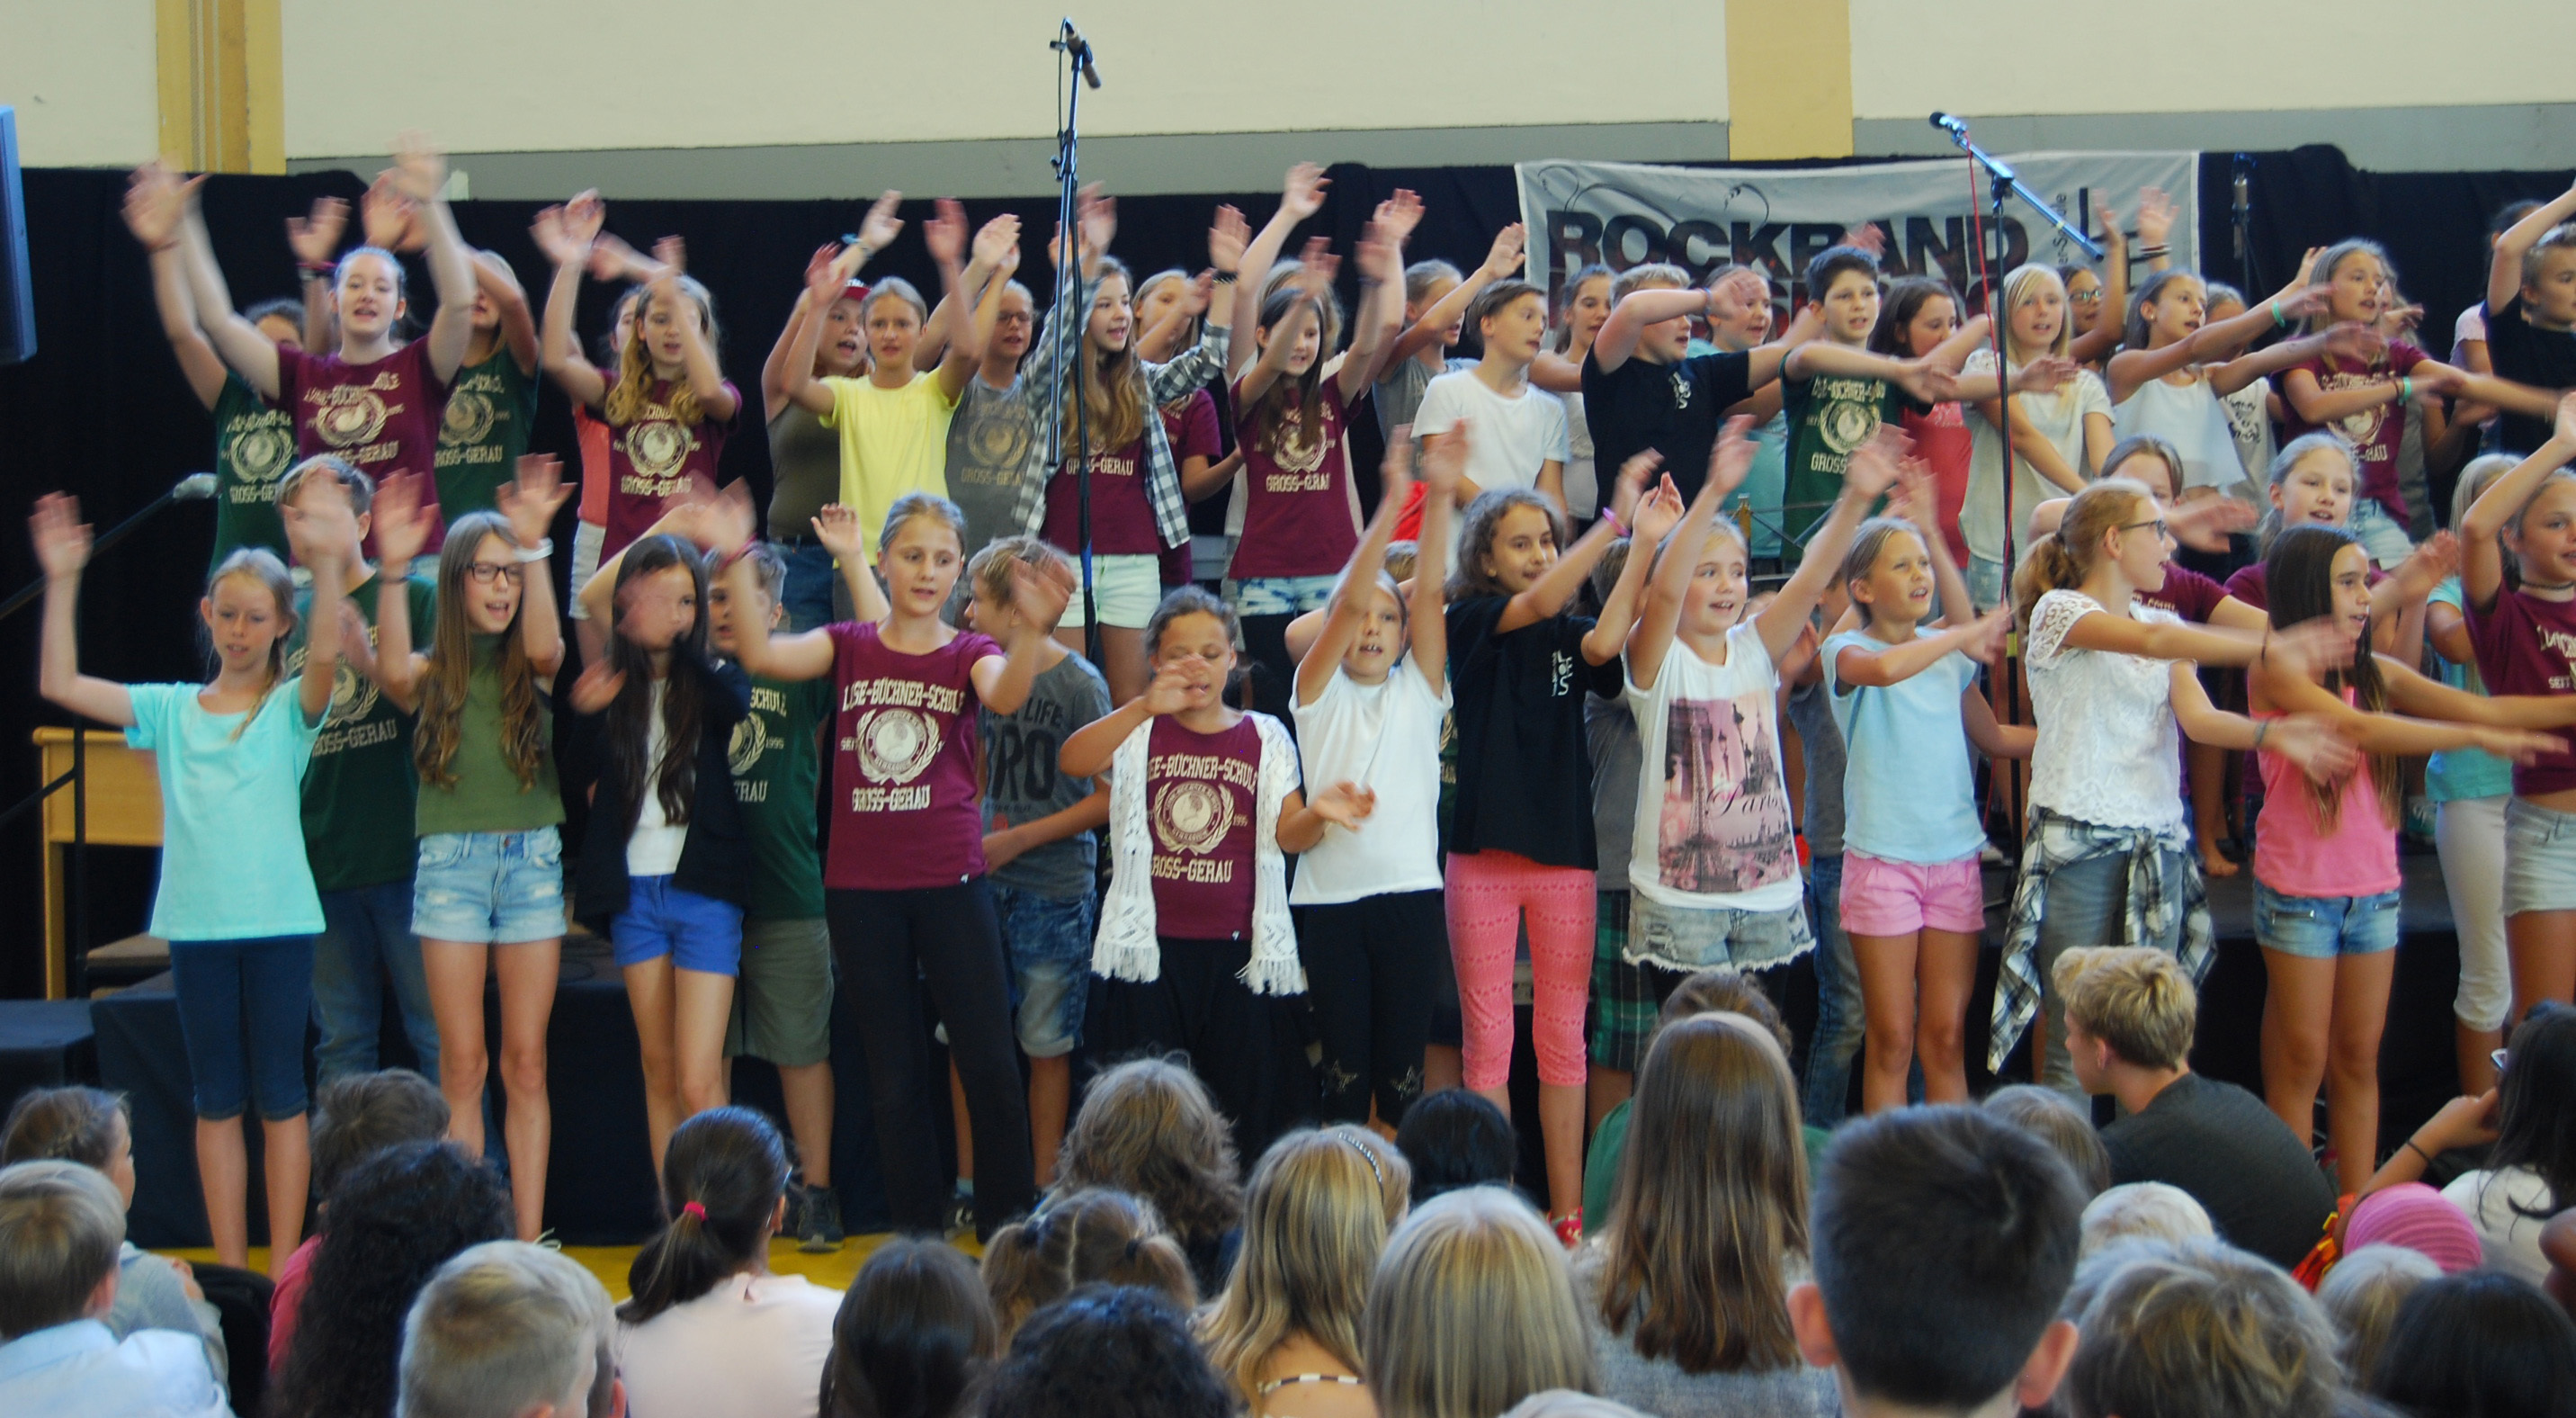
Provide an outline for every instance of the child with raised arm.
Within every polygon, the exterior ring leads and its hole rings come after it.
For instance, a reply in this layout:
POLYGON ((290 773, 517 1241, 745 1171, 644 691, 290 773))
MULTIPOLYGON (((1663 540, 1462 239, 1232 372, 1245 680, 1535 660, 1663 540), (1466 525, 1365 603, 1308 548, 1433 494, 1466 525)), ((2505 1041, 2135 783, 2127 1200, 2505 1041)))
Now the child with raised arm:
POLYGON ((1383 437, 1392 439, 1394 430, 1414 424, 1431 380, 1454 369, 1446 353, 1462 336, 1467 312, 1488 287, 1523 270, 1524 227, 1515 221, 1496 233, 1484 263, 1465 276, 1446 260, 1428 259, 1405 266, 1402 333, 1382 346, 1372 373, 1373 397, 1383 437))
MULTIPOLYGON (((335 270, 331 306, 339 331, 338 347, 325 353, 283 348, 233 311, 195 203, 196 182, 184 186, 188 214, 181 223, 199 319, 218 352, 260 395, 286 406, 295 420, 297 454, 338 453, 382 484, 391 475, 433 472, 445 404, 468 350, 476 285, 473 262, 444 199, 447 162, 416 133, 399 138, 394 166, 385 176, 387 191, 422 233, 438 306, 424 338, 406 344, 397 334, 407 306, 402 265, 392 252, 370 245, 343 254, 335 270)), ((431 501, 431 544, 435 546, 442 518, 431 501)))
POLYGON ((2237 486, 2243 477, 2234 434, 2221 400, 2257 379, 2323 353, 2350 360, 2366 359, 2385 344, 2377 334, 2359 326, 2341 326, 2233 356, 2227 354, 2324 306, 2325 291, 2298 282, 2277 292, 2262 308, 2245 308, 2228 320, 2209 320, 2210 292, 2196 273, 2170 268, 2150 276, 2125 311, 2126 345, 2107 362, 2106 377, 2116 439, 2151 433, 2164 439, 2181 454, 2178 496, 2188 500, 2237 486))
POLYGON ((304 850, 299 804, 313 743, 331 707, 342 642, 342 568, 356 553, 358 530, 347 502, 328 479, 308 501, 283 513, 292 552, 316 574, 304 668, 291 678, 285 667, 286 636, 295 626, 294 591, 284 565, 263 548, 239 549, 210 576, 199 610, 219 669, 209 684, 121 684, 80 673, 76 601, 92 538, 74 497, 53 493, 38 501, 30 526, 45 581, 39 688, 45 699, 88 718, 122 727, 131 746, 155 755, 165 842, 149 928, 168 942, 195 1099, 197 1168, 217 1260, 233 1267, 247 1264, 245 1104, 261 1111, 269 1243, 278 1262, 294 1249, 303 1227, 309 1165, 302 1044, 311 1004, 312 939, 325 924, 304 850))
MULTIPOLYGON (((2504 869, 2507 852, 2506 815, 2512 796, 2512 764, 2476 749, 2466 748, 2432 754, 2425 768, 2426 795, 2436 806, 2435 842, 2462 962, 2454 1004, 2455 1056, 2462 1093, 2485 1094, 2496 1082, 2495 1052, 2503 1046, 2503 1029, 2511 1010, 2511 985, 2503 906, 2504 869)), ((2456 572, 2433 590, 2426 605, 2426 639, 2434 655, 2428 666, 2447 686, 2474 694, 2487 694, 2467 619, 2463 586, 2456 572)), ((2477 499, 2520 460, 2504 454, 2485 454, 2469 461, 2454 488, 2450 526, 2462 527, 2477 499)))
MULTIPOLYGON (((255 545, 284 556, 288 547, 275 502, 275 484, 294 458, 296 439, 292 414, 268 401, 225 364, 200 327, 181 231, 188 211, 176 177, 157 162, 136 169, 124 208, 126 224, 148 251, 156 308, 184 379, 213 419, 216 523, 211 565, 220 565, 235 549, 255 545)), ((254 303, 245 316, 261 336, 282 347, 302 349, 303 308, 297 301, 278 299, 254 303)), ((346 218, 346 201, 323 197, 309 219, 289 219, 290 241, 301 255, 310 241, 328 255, 346 218)))
POLYGON ((976 375, 965 384, 950 424, 946 460, 947 493, 967 518, 966 546, 979 550, 998 538, 1020 534, 1016 516, 1019 492, 1036 435, 1019 370, 1035 335, 1034 299, 1029 287, 1013 278, 1020 257, 1016 246, 1003 253, 977 303, 976 320, 990 330, 976 375))
POLYGON ((1836 246, 1818 255, 1804 271, 1808 301, 1822 315, 1821 337, 1796 345, 1781 364, 1784 408, 1789 434, 1782 523, 1787 555, 1798 560, 1811 532, 1837 505, 1848 459, 1909 407, 1921 408, 1957 395, 1952 377, 1970 342, 1956 336, 1925 360, 1893 360, 1867 350, 1881 305, 1878 259, 1856 246, 1836 246))
POLYGON ((1440 731, 1449 703, 1442 591, 1455 477, 1463 475, 1465 433, 1453 433, 1425 441, 1424 537, 1409 593, 1381 569, 1406 482, 1411 450, 1402 439, 1388 449, 1380 506, 1333 591, 1321 633, 1299 664, 1293 706, 1307 781, 1358 788, 1368 812, 1345 831, 1328 830, 1303 857, 1289 900, 1300 912, 1299 947, 1323 1049, 1324 1116, 1334 1121, 1365 1124, 1372 1113, 1390 1131, 1422 1090, 1424 1057, 1446 941, 1437 817, 1440 731))
MULTIPOLYGON (((818 415, 788 397, 785 386, 791 353, 810 344, 812 379, 865 374, 869 352, 861 307, 870 287, 854 276, 825 299, 816 289, 816 276, 831 267, 842 249, 831 241, 814 252, 785 326, 762 369, 762 393, 772 472, 772 492, 766 515, 766 541, 784 557, 787 577, 782 602, 787 630, 806 630, 831 620, 837 573, 809 530, 811 519, 840 494, 841 435, 823 425, 818 415)), ((956 435, 951 429, 952 468, 956 435)))
MULTIPOLYGON (((2483 303, 2485 346, 2495 377, 2556 392, 2576 385, 2576 223, 2576 186, 2524 215, 2496 239, 2483 303)), ((2524 408, 2505 408, 2500 419, 2501 447, 2508 452, 2537 448, 2551 436, 2551 415, 2524 408)))
POLYGON ((2319 715, 2368 756, 2366 770, 2326 785, 2304 781, 2278 754, 2258 754, 2266 789, 2255 851, 2255 925, 2269 980, 2262 1029, 2265 1092, 2273 1110, 2303 1143, 2312 1136, 2319 1085, 2325 1088, 2339 1193, 2357 1192, 2376 1166, 2379 1111, 2378 1057, 2398 934, 2397 822, 2404 791, 2401 757, 2472 747, 2519 762, 2567 749, 2563 737, 2526 731, 2576 724, 2576 695, 2481 697, 2440 685, 2366 643, 2374 602, 2367 555, 2346 529, 2307 525, 2283 533, 2267 555, 2270 620, 2275 627, 2322 619, 2338 633, 2338 655, 2298 671, 2260 660, 2248 670, 2250 712, 2259 723, 2291 711, 2319 715))
MULTIPOLYGON (((734 620, 736 653, 750 675, 782 682, 828 679, 835 687, 833 822, 824 881, 841 998, 866 1049, 874 1122, 893 1224, 910 1232, 941 1228, 946 1194, 932 1112, 937 1095, 922 1007, 925 985, 939 1012, 972 1119, 977 1231, 985 1236, 1028 1208, 1035 1197, 1027 1116, 1011 1040, 1008 973, 986 875, 975 709, 1012 713, 1026 702, 1042 656, 1040 627, 1061 616, 1066 590, 1027 567, 1014 574, 1013 603, 1022 615, 1007 651, 987 635, 953 628, 940 619, 963 565, 962 516, 946 500, 915 492, 896 502, 880 531, 874 575, 859 542, 856 513, 835 503, 815 520, 814 531, 838 562, 861 619, 776 638, 756 617, 734 620)), ((738 562, 727 577, 740 588, 750 573, 738 562)))
MULTIPOLYGON (((2462 518, 2460 579, 2479 670, 2490 693, 2544 695, 2576 691, 2576 541, 2576 474, 2565 466, 2576 457, 2576 394, 2562 396, 2552 437, 2489 487, 2462 518), (2508 553, 2517 577, 2507 578, 2508 553)), ((2514 996, 2507 1030, 2538 1001, 2576 999, 2576 890, 2569 889, 2576 837, 2566 826, 2576 814, 2576 752, 2554 751, 2514 768, 2506 821, 2506 854, 2503 902, 2514 996)))
POLYGON ((524 290, 510 266, 497 252, 478 250, 471 253, 475 287, 471 306, 469 339, 444 410, 435 457, 436 482, 442 515, 452 518, 496 507, 498 486, 509 479, 527 449, 536 407, 539 336, 524 290))
POLYGON ((2001 609, 1979 618, 1945 543, 1923 525, 1938 493, 1926 474, 1909 483, 1903 505, 1859 528, 1838 572, 1862 623, 1826 639, 1820 653, 1829 705, 1846 752, 1846 832, 1839 907, 1859 974, 1865 1023, 1864 1108, 1872 1113, 1906 1103, 1909 1066, 1920 1060, 1926 1102, 1968 1101, 1963 1030, 1985 916, 1980 854, 1987 842, 1976 799, 1969 745, 1991 759, 2027 759, 2035 736, 2029 727, 1998 725, 1979 681, 1978 662, 1999 659, 2010 613, 2001 609), (1936 589, 1949 614, 1940 628, 1927 627, 1936 589))
POLYGON ((1570 456, 1563 474, 1571 518, 1587 526, 1597 514, 1600 502, 1596 449, 1589 431, 1582 387, 1582 369, 1593 343, 1612 310, 1613 272, 1597 261, 1578 270, 1562 287, 1555 329, 1531 371, 1532 383, 1556 396, 1565 405, 1569 429, 1570 456))
POLYGON ((451 1136, 476 1157, 485 1153, 483 1098, 489 1069, 484 1003, 487 967, 498 979, 506 1141, 518 1235, 532 1241, 541 1231, 551 1133, 546 1042, 565 924, 561 797, 553 755, 549 686, 565 650, 548 563, 554 549, 546 531, 570 494, 552 457, 529 454, 499 493, 497 510, 459 518, 438 558, 436 611, 424 649, 415 651, 408 581, 410 564, 429 538, 427 474, 404 475, 377 488, 375 526, 379 555, 377 675, 397 706, 417 712, 412 754, 420 777, 415 822, 419 852, 412 911, 439 1033, 441 1090, 451 1106, 451 1136))

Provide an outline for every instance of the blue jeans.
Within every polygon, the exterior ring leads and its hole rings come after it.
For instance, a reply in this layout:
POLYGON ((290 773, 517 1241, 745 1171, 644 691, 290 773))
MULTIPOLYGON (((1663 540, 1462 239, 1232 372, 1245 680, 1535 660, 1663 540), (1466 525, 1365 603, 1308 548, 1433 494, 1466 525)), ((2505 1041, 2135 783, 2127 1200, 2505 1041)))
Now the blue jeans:
POLYGON ((220 1122, 241 1116, 247 1099, 255 1100, 263 1120, 276 1121, 302 1116, 308 1108, 303 1062, 305 1032, 312 1005, 313 937, 294 936, 252 940, 172 942, 171 954, 173 979, 198 1119, 220 1122))
MULTIPOLYGON (((2050 875, 2035 956, 2042 987, 2040 1022, 2044 1023, 2047 1047, 2040 1082, 2084 1106, 2085 1097, 2075 1077, 2065 1039, 2064 1003, 2056 988, 2052 969, 2060 954, 2073 947, 2123 944, 2127 932, 2125 895, 2129 865, 2126 855, 2114 853, 2058 869, 2050 875)), ((2160 852, 2160 869, 2170 882, 2193 868, 2182 853, 2160 852)), ((2175 955, 2180 953, 2182 921, 2177 917, 2174 934, 2166 939, 2136 942, 2175 955)))
POLYGON ((781 600, 786 612, 786 629, 799 633, 830 622, 834 619, 834 591, 840 580, 831 555, 817 542, 805 539, 784 548, 786 569, 781 600))
POLYGON ((315 941, 312 992, 320 1041, 317 1051, 317 1076, 323 1084, 341 1076, 372 1071, 379 1067, 379 1034, 384 990, 390 984, 421 1073, 434 1083, 439 1077, 438 1035, 425 979, 419 939, 410 930, 415 882, 409 876, 377 885, 320 893, 326 929, 315 941))
POLYGON ((1818 988, 1818 1015, 1806 1070, 1803 1105, 1805 1122, 1829 1130, 1845 1118, 1851 1070, 1865 1043, 1864 1009, 1859 975, 1849 939, 1840 921, 1839 902, 1843 856, 1816 854, 1811 858, 1808 897, 1818 933, 1815 965, 1818 988))

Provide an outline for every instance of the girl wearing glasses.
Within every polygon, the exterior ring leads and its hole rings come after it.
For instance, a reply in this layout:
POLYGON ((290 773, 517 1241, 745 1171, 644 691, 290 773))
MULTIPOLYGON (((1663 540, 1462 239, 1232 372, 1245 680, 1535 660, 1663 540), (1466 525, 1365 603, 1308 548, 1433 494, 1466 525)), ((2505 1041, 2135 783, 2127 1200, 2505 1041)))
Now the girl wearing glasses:
POLYGON ((548 563, 553 548, 546 532, 569 493, 551 456, 521 457, 515 481, 498 489, 497 512, 468 514, 451 527, 439 557, 437 611, 425 652, 415 652, 403 579, 431 529, 420 474, 393 478, 377 490, 374 515, 382 585, 395 589, 378 606, 378 671, 384 690, 400 707, 419 713, 413 744, 420 781, 416 825, 421 841, 413 913, 439 1034, 441 1087, 451 1107, 451 1136, 476 1157, 484 1153, 482 1099, 488 1064, 482 1003, 487 958, 499 979, 507 1142, 518 1236, 532 1241, 540 1232, 550 1133, 545 1043, 565 922, 559 825, 565 818, 550 743, 549 685, 565 651, 548 563))

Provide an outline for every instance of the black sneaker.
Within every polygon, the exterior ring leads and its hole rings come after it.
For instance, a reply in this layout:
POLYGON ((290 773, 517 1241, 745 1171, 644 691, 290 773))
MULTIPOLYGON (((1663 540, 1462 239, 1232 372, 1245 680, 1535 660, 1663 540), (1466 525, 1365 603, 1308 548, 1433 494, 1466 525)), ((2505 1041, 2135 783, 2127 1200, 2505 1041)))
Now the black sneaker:
POLYGON ((800 1252, 821 1254, 837 1251, 846 1237, 840 1217, 836 1192, 827 1187, 801 1187, 802 1205, 796 1226, 800 1252))
POLYGON ((976 1229, 976 1212, 973 1197, 962 1194, 953 1194, 944 1221, 944 1229, 947 1235, 953 1238, 963 1234, 972 1234, 976 1229))

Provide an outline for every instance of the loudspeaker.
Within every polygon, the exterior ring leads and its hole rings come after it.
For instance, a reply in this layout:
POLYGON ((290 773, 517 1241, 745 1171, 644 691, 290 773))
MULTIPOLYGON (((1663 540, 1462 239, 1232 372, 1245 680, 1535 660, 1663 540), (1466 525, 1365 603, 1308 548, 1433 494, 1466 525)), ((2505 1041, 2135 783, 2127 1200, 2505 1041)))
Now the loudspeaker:
POLYGON ((25 208, 13 107, 0 104, 0 366, 32 359, 37 349, 34 300, 29 267, 25 208))

